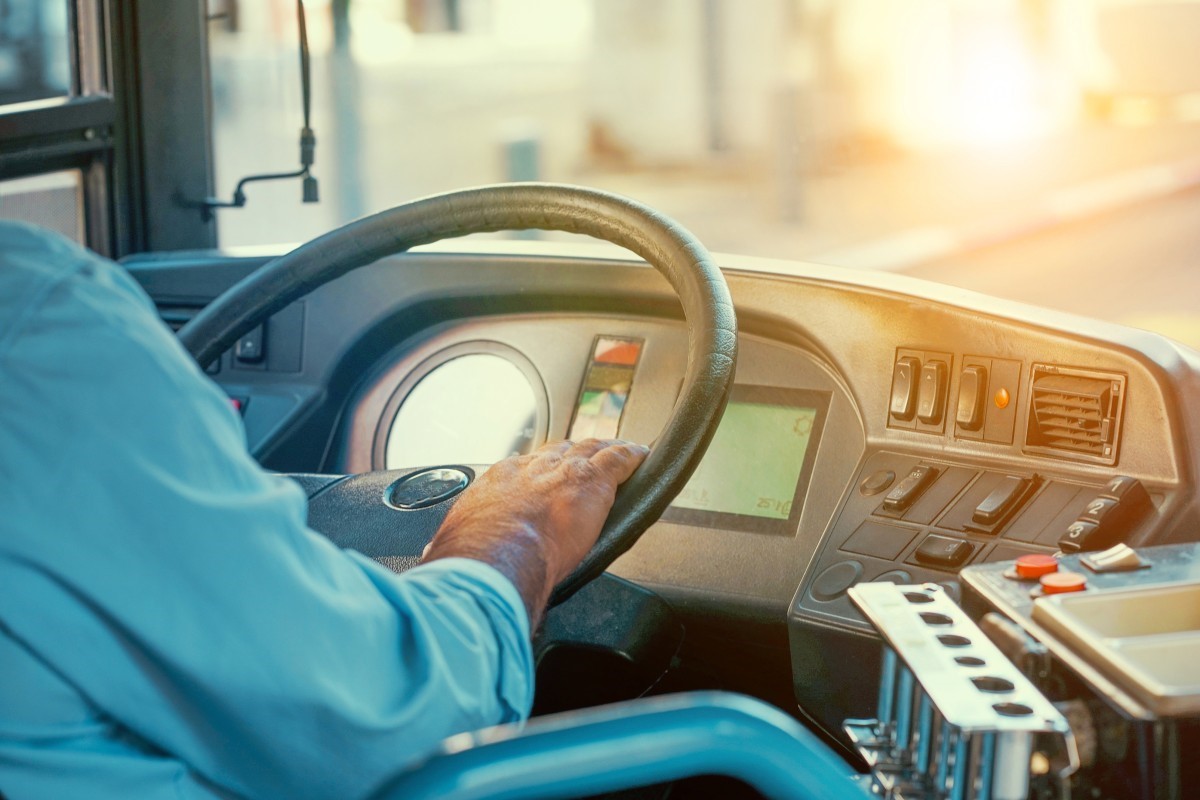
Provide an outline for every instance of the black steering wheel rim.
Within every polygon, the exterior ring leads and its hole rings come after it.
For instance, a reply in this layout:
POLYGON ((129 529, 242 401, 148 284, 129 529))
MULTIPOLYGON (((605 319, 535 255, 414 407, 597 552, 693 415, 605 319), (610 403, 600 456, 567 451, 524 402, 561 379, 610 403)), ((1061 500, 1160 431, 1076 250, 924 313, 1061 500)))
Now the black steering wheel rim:
POLYGON ((691 233, 669 218, 639 203, 607 192, 559 184, 523 183, 479 187, 420 199, 347 224, 269 262, 216 298, 180 331, 180 340, 203 367, 265 319, 322 285, 353 270, 416 246, 474 233, 536 229, 584 234, 620 245, 641 257, 666 277, 680 299, 688 329, 688 361, 681 393, 669 419, 641 467, 621 488, 595 548, 554 591, 550 602, 560 603, 622 555, 659 516, 691 476, 716 430, 733 386, 737 349, 737 323, 728 287, 707 250, 691 233))

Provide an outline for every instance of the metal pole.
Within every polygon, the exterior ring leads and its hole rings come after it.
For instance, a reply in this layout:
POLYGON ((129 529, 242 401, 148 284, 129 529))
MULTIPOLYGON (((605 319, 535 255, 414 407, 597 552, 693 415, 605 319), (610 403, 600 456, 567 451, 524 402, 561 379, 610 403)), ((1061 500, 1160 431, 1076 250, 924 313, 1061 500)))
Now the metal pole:
POLYGON ((723 116, 723 67, 720 18, 721 0, 704 0, 701 12, 703 86, 704 90, 707 137, 710 151, 721 152, 727 149, 728 145, 723 116))
POLYGON ((339 221, 346 221, 363 216, 367 212, 362 183, 364 177, 361 163, 362 133, 358 115, 361 106, 360 75, 350 49, 352 33, 349 20, 350 0, 332 0, 331 6, 334 40, 330 63, 330 97, 332 109, 332 147, 326 152, 332 152, 336 177, 334 181, 339 221))
MULTIPOLYGON (((534 125, 522 123, 511 123, 511 129, 502 142, 505 181, 513 182, 537 181, 541 179, 541 138, 534 125)), ((540 231, 530 229, 510 233, 514 238, 525 239, 540 239, 540 231)))

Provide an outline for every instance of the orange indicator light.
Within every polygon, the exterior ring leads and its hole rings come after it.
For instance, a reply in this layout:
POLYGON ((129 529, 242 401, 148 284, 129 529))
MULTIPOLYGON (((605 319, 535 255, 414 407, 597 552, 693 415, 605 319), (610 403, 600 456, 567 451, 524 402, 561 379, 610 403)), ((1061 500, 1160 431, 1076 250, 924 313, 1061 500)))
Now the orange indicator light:
POLYGON ((1006 388, 1000 388, 995 392, 994 399, 995 406, 1000 409, 1003 409, 1007 407, 1010 401, 1010 395, 1006 388))

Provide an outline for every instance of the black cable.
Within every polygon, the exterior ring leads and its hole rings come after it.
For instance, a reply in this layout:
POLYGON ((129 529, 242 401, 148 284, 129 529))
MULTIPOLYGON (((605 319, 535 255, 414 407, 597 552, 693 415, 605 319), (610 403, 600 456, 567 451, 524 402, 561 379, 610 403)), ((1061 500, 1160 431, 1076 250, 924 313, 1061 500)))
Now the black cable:
POLYGON ((300 157, 303 181, 302 200, 306 203, 317 202, 319 198, 317 180, 308 172, 315 159, 316 139, 310 125, 311 92, 310 75, 310 57, 305 14, 302 0, 297 0, 298 24, 300 44, 300 60, 302 95, 304 124, 300 138, 300 157))
POLYGON ((310 80, 310 54, 306 24, 306 16, 304 12, 303 0, 297 0, 298 23, 300 46, 300 64, 303 108, 304 128, 309 130, 310 126, 311 91, 310 80))

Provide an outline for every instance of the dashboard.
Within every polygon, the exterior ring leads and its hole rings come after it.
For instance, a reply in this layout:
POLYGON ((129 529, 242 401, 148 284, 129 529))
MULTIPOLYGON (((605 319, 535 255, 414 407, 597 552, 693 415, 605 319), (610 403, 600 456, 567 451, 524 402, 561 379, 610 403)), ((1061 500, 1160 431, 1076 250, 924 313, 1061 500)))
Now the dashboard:
MULTIPOLYGON (((684 345, 679 327, 633 320, 534 316, 493 320, 480 324, 460 324, 431 338, 395 364, 367 389, 352 415, 346 465, 351 472, 444 464, 489 465, 507 456, 527 453, 549 440, 622 437, 647 443, 656 438, 677 398, 683 375, 677 354, 684 345)), ((832 383, 794 354, 790 372, 822 390, 787 386, 767 369, 761 377, 774 383, 737 385, 709 453, 665 519, 701 527, 795 535, 828 410, 832 383)), ((751 357, 766 364, 790 360, 785 350, 751 357)), ((746 347, 753 353, 770 346, 756 341, 746 347)))
MULTIPOLYGON (((1019 305, 900 276, 718 255, 734 297, 741 333, 736 387, 714 443, 689 485, 668 512, 609 570, 701 615, 786 624, 795 697, 830 731, 859 714, 877 650, 871 629, 846 596, 851 586, 870 581, 941 584, 954 593, 960 568, 1101 541, 1117 529, 1130 545, 1194 541, 1199 537, 1195 484, 1198 433, 1187 402, 1199 396, 1197 355, 1157 335, 1019 305)), ((652 443, 677 399, 686 361, 686 328, 665 279, 633 257, 604 248, 535 242, 463 241, 388 258, 327 285, 282 312, 220 359, 213 376, 242 407, 249 443, 264 466, 290 472, 350 473, 445 464, 483 465, 558 438, 603 435, 652 443)), ((129 259, 126 264, 156 300, 165 319, 178 323, 264 260, 257 256, 183 254, 129 259)))
MULTIPOLYGON (((613 568, 616 574, 643 582, 735 593, 747 591, 746 575, 733 568, 746 548, 758 548, 776 569, 758 569, 752 585, 755 596, 784 604, 795 590, 799 570, 832 515, 842 486, 864 446, 863 431, 850 397, 827 365, 801 350, 747 335, 741 343, 734 395, 711 449, 687 488, 657 526, 613 568), (834 439, 842 446, 823 446, 834 439)), ((509 399, 498 386, 467 384, 447 393, 441 407, 464 401, 462 425, 487 429, 504 422, 512 405, 528 403, 516 429, 509 431, 495 458, 571 435, 614 435, 648 444, 656 438, 677 399, 686 363, 686 331, 679 322, 616 315, 514 314, 437 326, 367 383, 349 415, 341 469, 349 473, 417 464, 388 446, 409 402, 426 403, 419 393, 422 384, 464 359, 498 358, 523 380, 508 383, 509 399), (631 364, 605 364, 602 348, 616 342, 638 351, 631 364)), ((456 438, 419 465, 490 463, 498 458, 474 461, 480 438, 459 449, 456 438)))

